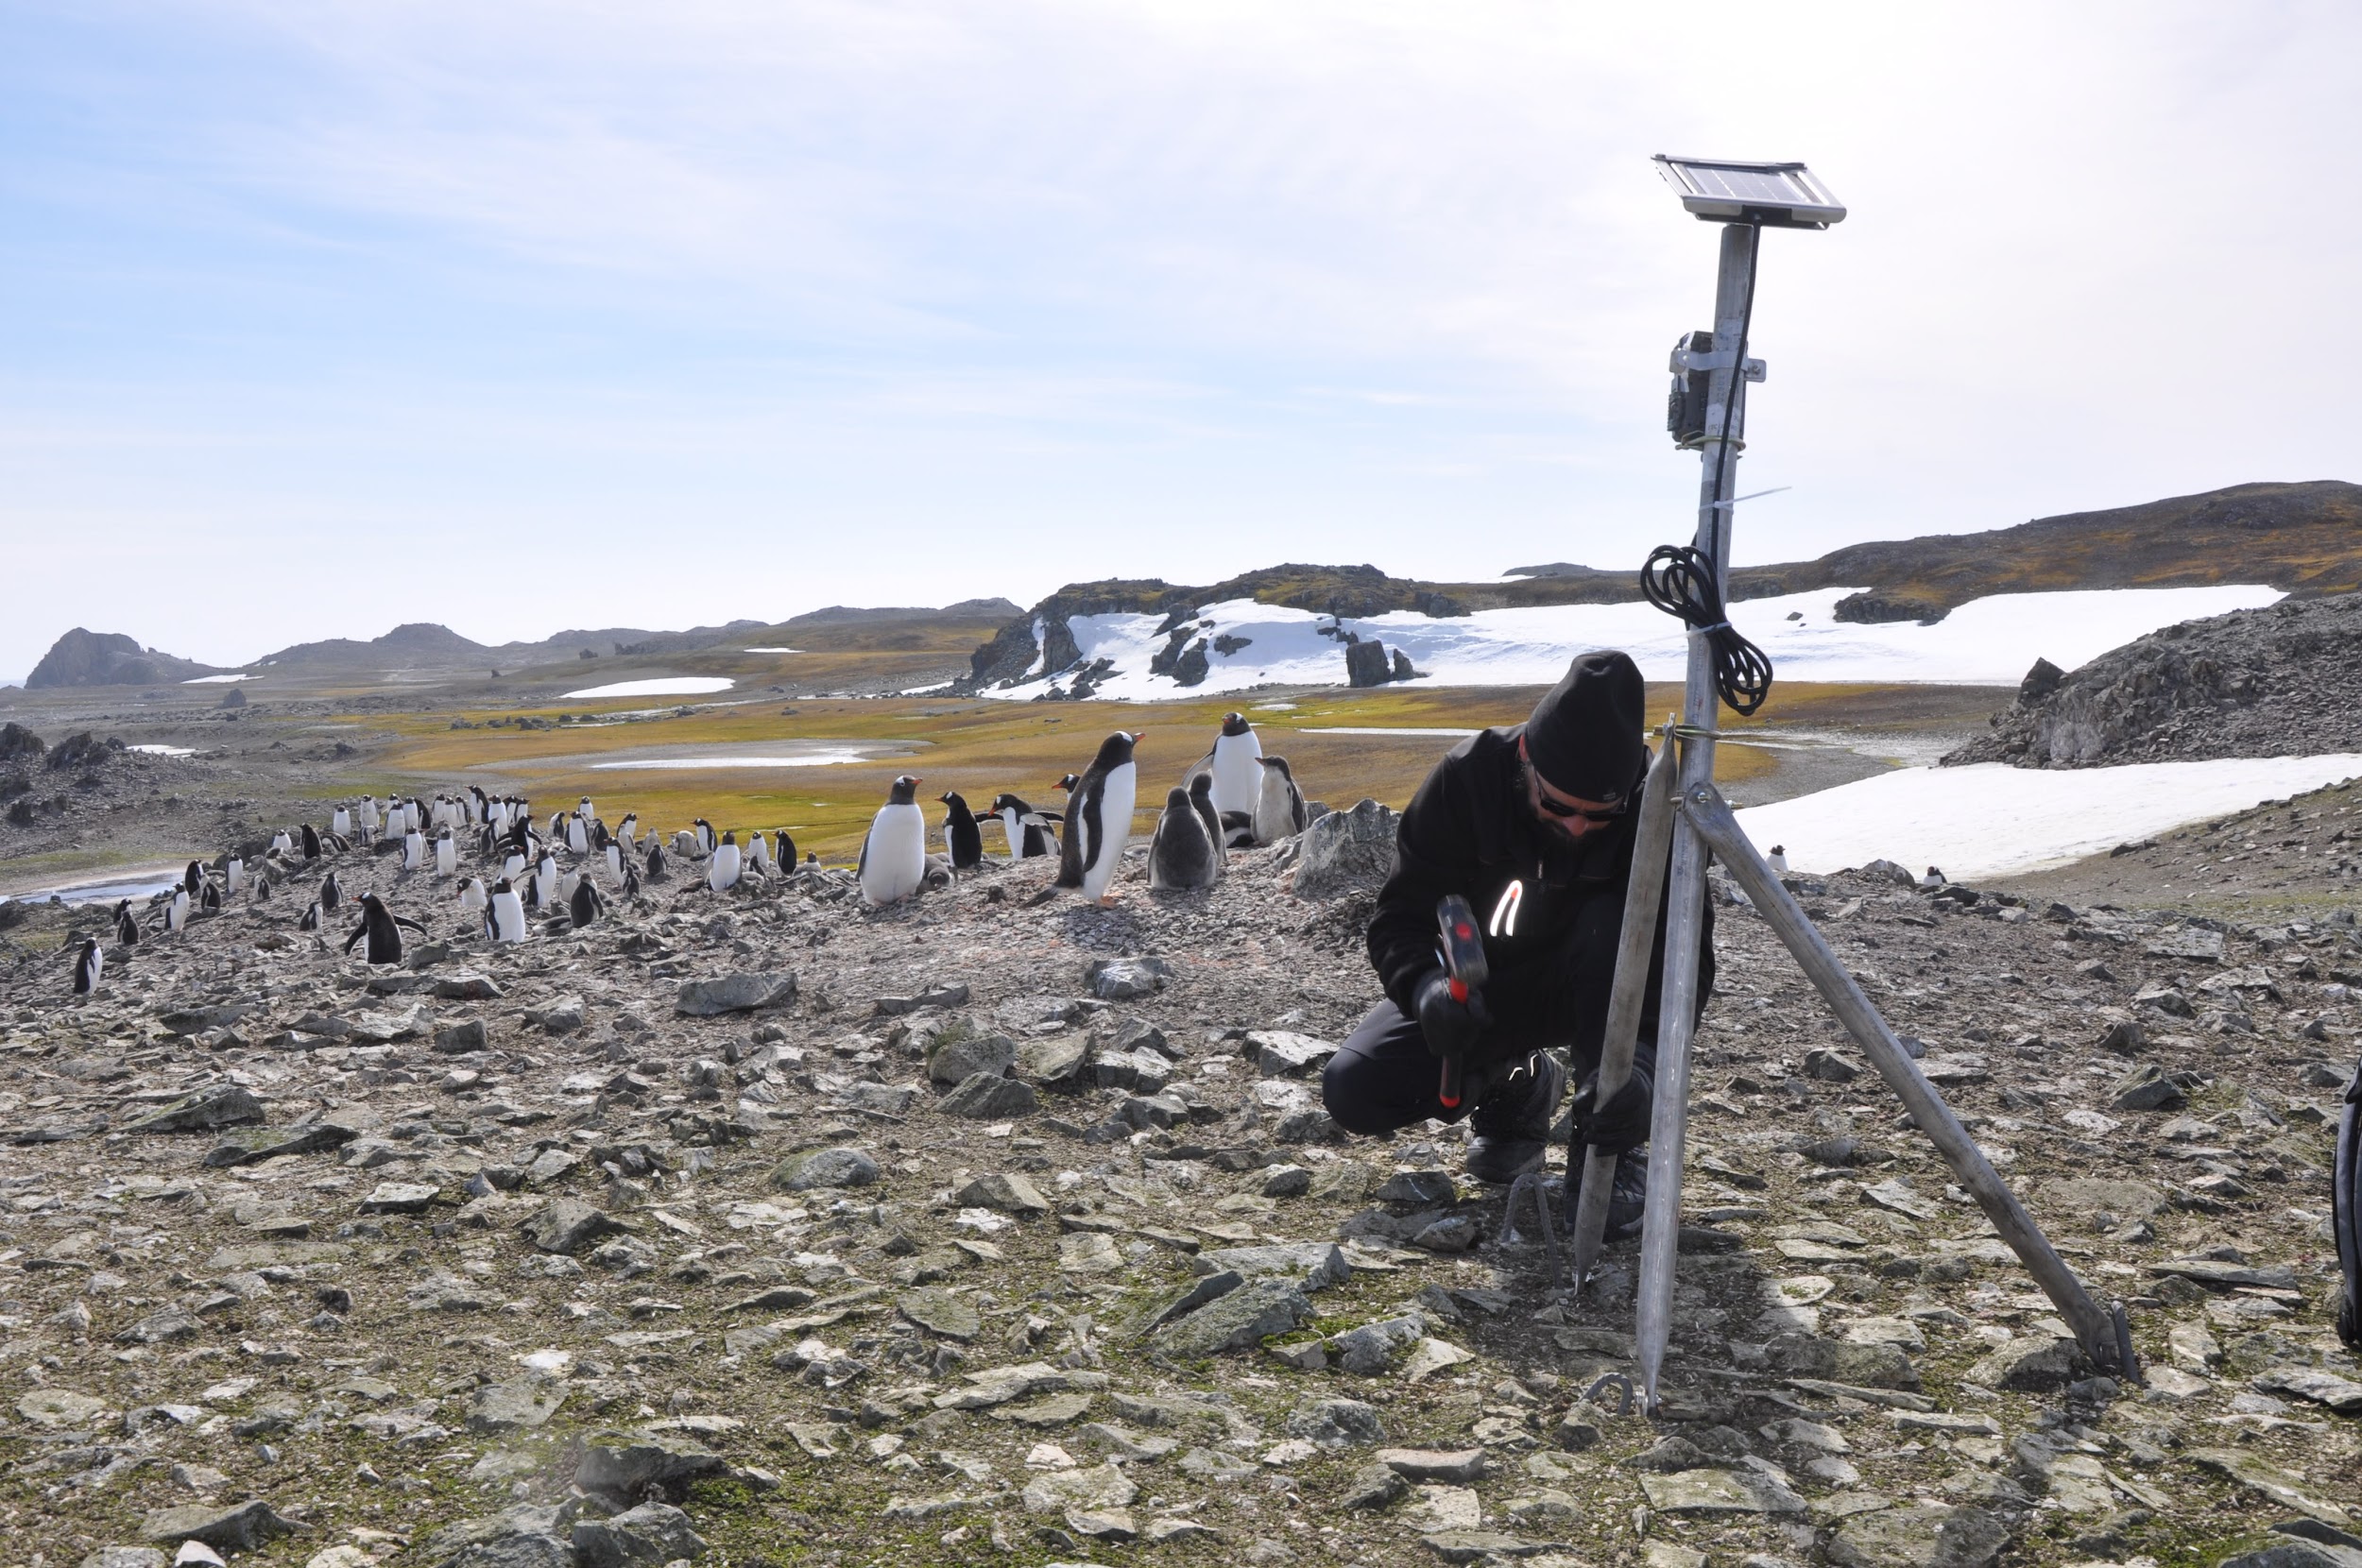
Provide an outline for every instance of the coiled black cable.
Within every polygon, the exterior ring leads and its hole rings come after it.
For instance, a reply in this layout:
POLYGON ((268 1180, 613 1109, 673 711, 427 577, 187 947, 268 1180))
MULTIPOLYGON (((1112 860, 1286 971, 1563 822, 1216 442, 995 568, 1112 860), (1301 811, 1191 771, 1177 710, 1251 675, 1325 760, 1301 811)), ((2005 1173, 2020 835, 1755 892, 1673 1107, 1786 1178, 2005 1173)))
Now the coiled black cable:
MULTIPOLYGON (((1711 554, 1695 547, 1668 545, 1652 550, 1641 571, 1641 590, 1653 606, 1682 619, 1690 629, 1706 634, 1712 653, 1716 689, 1721 701, 1741 717, 1753 715, 1768 697, 1774 674, 1768 656, 1730 625, 1719 586, 1720 574, 1711 554)), ((1748 274, 1739 331, 1716 447, 1714 496, 1720 499, 1731 486, 1726 482, 1733 444, 1731 435, 1735 411, 1742 397, 1761 232, 1760 225, 1750 225, 1748 274)), ((1701 529, 1703 537, 1727 541, 1726 528, 1701 529)), ((1734 503, 1719 499, 1716 504, 1726 509, 1734 503)))
POLYGON ((1712 560, 1695 547, 1666 545, 1653 550, 1641 570, 1641 589, 1652 605, 1682 619, 1689 628, 1706 635, 1713 658, 1715 687, 1721 701, 1739 716, 1751 716, 1768 697, 1774 676, 1769 656, 1729 624, 1712 560))

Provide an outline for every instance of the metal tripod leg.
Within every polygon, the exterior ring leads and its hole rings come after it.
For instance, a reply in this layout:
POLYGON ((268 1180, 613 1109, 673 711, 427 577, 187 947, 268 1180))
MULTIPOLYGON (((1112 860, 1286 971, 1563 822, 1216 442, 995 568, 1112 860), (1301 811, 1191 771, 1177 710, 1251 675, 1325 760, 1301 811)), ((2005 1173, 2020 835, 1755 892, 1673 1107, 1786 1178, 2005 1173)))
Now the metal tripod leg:
POLYGON ((2086 1356, 2102 1371, 2139 1382, 2140 1372, 2119 1308, 2104 1309, 2093 1299, 1902 1046, 1843 964, 1747 840, 1723 797, 1709 784, 1686 788, 1681 803, 1681 816, 1711 848, 1826 999, 1836 1015, 1943 1158, 2072 1329, 2086 1356))
MULTIPOLYGON (((1667 859, 1674 822, 1674 779, 1679 766, 1669 724, 1643 792, 1599 1070, 1599 1097, 1602 1101, 1622 1088, 1630 1075, 1664 890, 1667 859)), ((1572 1216, 1572 1284, 1579 1292, 1597 1263, 1603 1238, 1617 1154, 1592 1150, 1570 1136, 1568 1150, 1569 1184, 1580 1183, 1576 1210, 1572 1216)))

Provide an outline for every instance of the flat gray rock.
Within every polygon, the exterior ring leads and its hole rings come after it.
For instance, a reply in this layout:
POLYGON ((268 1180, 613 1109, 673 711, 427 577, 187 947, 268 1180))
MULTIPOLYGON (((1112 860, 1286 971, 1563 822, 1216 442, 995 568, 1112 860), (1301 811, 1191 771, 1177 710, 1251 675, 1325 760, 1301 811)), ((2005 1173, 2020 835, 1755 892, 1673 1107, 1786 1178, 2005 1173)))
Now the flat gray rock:
POLYGON ((990 1173, 974 1179, 959 1189, 956 1198, 961 1204, 1021 1215, 1050 1214, 1052 1206, 1028 1177, 1014 1173, 990 1173))
POLYGON ((588 1203, 573 1198, 557 1198, 525 1219, 521 1227, 530 1243, 544 1253, 571 1255, 583 1252, 600 1240, 626 1229, 620 1220, 588 1203))
POLYGON ((483 1434, 500 1434, 541 1428, 562 1406, 568 1396, 564 1384, 536 1377, 481 1387, 470 1396, 466 1417, 467 1430, 483 1434))
POLYGON ((1040 1107, 1037 1095, 1032 1084, 993 1072, 979 1071, 967 1077, 937 1102, 937 1110, 946 1115, 970 1120, 998 1120, 1034 1113, 1040 1107))
POLYGON ((1988 1568, 1997 1560, 2010 1540, 2010 1528, 1999 1515, 1978 1507, 1947 1508, 1925 1502, 1854 1514, 1842 1521, 1824 1548, 1829 1561, 1840 1568, 1988 1568))
POLYGON ((1153 1341, 1160 1354, 1177 1359, 1193 1359, 1251 1347, 1268 1336, 1292 1331, 1309 1321, 1315 1313, 1300 1287, 1281 1278, 1249 1282, 1161 1330, 1153 1341))
POLYGON ((664 1503, 647 1502, 604 1520, 578 1520, 572 1529, 572 1543, 580 1568, 653 1568, 676 1560, 693 1560, 705 1555, 708 1543, 695 1533, 689 1516, 682 1509, 664 1503))
POLYGON ((143 1522, 142 1536, 150 1541, 198 1540, 222 1554, 248 1551, 271 1540, 292 1533, 295 1527, 277 1513, 270 1504, 257 1498, 226 1507, 209 1504, 191 1504, 150 1511, 143 1522))
POLYGON ((1343 1251, 1331 1242, 1309 1242, 1218 1249, 1199 1253, 1190 1266, 1203 1274, 1230 1270, 1249 1279, 1278 1277, 1292 1281, 1308 1293, 1349 1280, 1353 1270, 1343 1251))
POLYGON ((587 1491, 638 1499, 652 1488, 676 1498, 694 1480, 726 1474, 729 1468, 721 1457, 687 1436, 641 1430, 599 1432, 586 1440, 573 1483, 587 1491))
POLYGON ((2076 1346, 2070 1341, 2045 1338, 2018 1338, 1995 1349, 1972 1366, 1965 1374, 1968 1380, 1991 1388, 2034 1392, 2062 1389, 2073 1378, 2076 1346))
POLYGON ((1167 959, 1154 957, 1093 960, 1087 967, 1084 980, 1093 996, 1107 1001, 1126 1001, 1146 997, 1163 990, 1173 970, 1167 959))
POLYGON ((881 1172, 877 1160, 865 1151, 848 1146, 813 1150, 790 1157, 776 1169, 773 1182, 785 1190, 801 1192, 820 1188, 864 1186, 878 1182, 881 1172))
POLYGON ((301 1126, 274 1128, 264 1127, 232 1133, 206 1154, 203 1164, 211 1168, 232 1167, 283 1156, 318 1152, 339 1148, 356 1136, 355 1129, 331 1121, 317 1121, 301 1126))
POLYGON ((262 1122, 265 1118, 265 1108, 250 1091, 233 1082, 213 1084, 124 1123, 123 1131, 134 1133, 157 1133, 210 1130, 227 1126, 262 1122))
POLYGON ((932 1333, 959 1341, 971 1340, 982 1329, 982 1315, 968 1300, 946 1290, 930 1287, 911 1289, 896 1299, 896 1307, 913 1322, 932 1333))
POLYGON ((690 1016, 710 1016, 778 1007, 793 1001, 797 994, 797 978, 793 972, 750 972, 690 981, 681 985, 676 1000, 676 1013, 690 1016))
POLYGON ((1285 1428, 1291 1437, 1301 1438, 1325 1448, 1365 1446, 1384 1441, 1388 1435, 1378 1408, 1362 1401, 1342 1398, 1308 1401, 1290 1412, 1285 1428))
POLYGON ((1743 1513, 1763 1515, 1806 1513, 1806 1506, 1803 1499, 1776 1479, 1750 1471, 1701 1468, 1668 1474, 1645 1473, 1639 1477, 1652 1507, 1662 1512, 1681 1514, 1743 1513))
POLYGON ((1291 1031, 1248 1031, 1242 1041, 1243 1050, 1261 1074, 1268 1077, 1303 1076, 1325 1065, 1339 1048, 1333 1043, 1291 1031))
POLYGON ((1008 1036, 998 1033, 976 1034, 971 1032, 940 1036, 926 1056, 930 1079, 941 1085, 958 1085, 978 1073, 998 1077, 1005 1075, 1017 1062, 1017 1046, 1008 1036))

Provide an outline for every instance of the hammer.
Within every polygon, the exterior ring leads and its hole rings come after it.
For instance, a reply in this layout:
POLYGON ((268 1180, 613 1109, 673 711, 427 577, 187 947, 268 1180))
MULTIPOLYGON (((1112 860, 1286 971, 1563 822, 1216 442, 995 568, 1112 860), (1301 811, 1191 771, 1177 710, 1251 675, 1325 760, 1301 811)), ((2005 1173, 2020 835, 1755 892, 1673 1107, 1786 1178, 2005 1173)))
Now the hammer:
MULTIPOLYGON (((1448 978, 1449 994, 1454 1001, 1465 1005, 1472 994, 1488 982, 1489 969, 1481 931, 1466 897, 1456 894, 1442 898, 1437 907, 1439 936, 1438 957, 1448 978)), ((1438 1099, 1446 1110, 1456 1110, 1463 1101, 1462 1058, 1456 1053, 1442 1059, 1438 1099)))

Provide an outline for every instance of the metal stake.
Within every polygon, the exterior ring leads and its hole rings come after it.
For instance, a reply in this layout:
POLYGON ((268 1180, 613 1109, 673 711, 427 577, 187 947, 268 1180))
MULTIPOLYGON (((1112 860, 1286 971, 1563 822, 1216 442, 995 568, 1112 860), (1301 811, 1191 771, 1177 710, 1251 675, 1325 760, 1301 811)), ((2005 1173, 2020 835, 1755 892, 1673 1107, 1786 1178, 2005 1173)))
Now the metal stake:
MULTIPOLYGON (((1647 1409, 1659 1407, 1659 1379, 1669 1334, 1669 1314, 1678 1240, 1690 1065, 1704 913, 1706 846, 1686 815, 1675 829, 1659 1019, 1655 1082, 1635 1323, 1638 1358, 1647 1409)), ((1737 443, 1743 435, 1745 389, 1740 343, 1759 230, 1733 222, 1722 228, 1712 349, 1730 363, 1710 372, 1696 547, 1715 564, 1718 590, 1726 589, 1729 530, 1737 476, 1737 443)), ((1715 747, 1711 736, 1717 699, 1709 639, 1690 632, 1684 711, 1685 726, 1697 731, 1682 748, 1680 778, 1683 795, 1712 785, 1715 747)))
POLYGON ((2130 1341, 2119 1328, 2121 1309, 2104 1309, 2096 1303, 1905 1049, 1845 966, 1745 836, 1727 803, 1710 783, 1685 792, 1681 818, 1703 839, 1825 998, 1839 1019, 1984 1212, 1999 1236, 2014 1252, 2071 1328, 2086 1355, 2101 1370, 2139 1379, 2137 1361, 2124 1355, 2130 1341))
MULTIPOLYGON (((1642 793, 1614 978, 1599 1067, 1599 1098, 1602 1102, 1621 1089, 1630 1076, 1665 885, 1667 858, 1674 824, 1673 782, 1679 765, 1670 724, 1667 726, 1642 793)), ((1579 1292, 1594 1268, 1603 1242, 1617 1154, 1594 1150, 1578 1153, 1579 1145, 1569 1140, 1569 1180, 1580 1180, 1579 1196, 1572 1219, 1572 1284, 1579 1292)))

